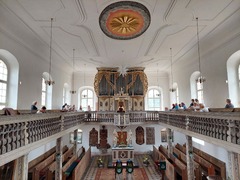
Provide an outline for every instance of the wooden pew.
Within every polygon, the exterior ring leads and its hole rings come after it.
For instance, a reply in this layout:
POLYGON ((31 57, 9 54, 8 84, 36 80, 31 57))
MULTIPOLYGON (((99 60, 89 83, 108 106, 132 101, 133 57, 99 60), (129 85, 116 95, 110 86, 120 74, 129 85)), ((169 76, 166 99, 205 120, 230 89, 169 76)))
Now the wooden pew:
POLYGON ((68 173, 72 173, 73 169, 72 169, 74 165, 74 169, 77 166, 76 161, 78 161, 79 156, 81 159, 81 154, 82 156, 85 152, 85 148, 83 147, 79 149, 76 155, 73 155, 69 161, 68 160, 64 166, 63 165, 62 172, 62 179, 65 180, 66 180, 69 175, 71 175, 68 173), (71 172, 68 171, 72 170, 71 171, 71 172))
MULTIPOLYGON (((56 167, 56 161, 55 161, 50 165, 49 166, 47 170, 47 180, 52 180, 55 176, 54 171, 55 173, 56 167)), ((72 147, 66 151, 62 156, 62 160, 63 164, 68 161, 68 159, 72 157, 73 155, 73 153, 74 147, 72 147)))
POLYGON ((165 156, 165 155, 158 150, 154 145, 153 148, 153 159, 155 163, 157 162, 164 161, 166 162, 166 166, 165 175, 169 180, 174 180, 176 179, 176 175, 174 165, 170 162, 169 161, 165 156))
POLYGON ((82 179, 84 173, 86 169, 89 165, 91 160, 91 149, 89 146, 89 148, 82 158, 80 162, 78 164, 74 170, 72 175, 72 179, 82 179))
POLYGON ((160 144, 159 151, 162 153, 168 158, 172 160, 174 164, 176 169, 175 170, 180 176, 181 174, 182 180, 186 180, 188 179, 187 172, 187 166, 183 163, 177 158, 171 154, 170 155, 169 157, 168 154, 168 150, 166 148, 161 145, 160 144))
MULTIPOLYGON (((202 151, 194 147, 193 148, 193 152, 203 158, 208 161, 214 165, 215 169, 221 177, 224 180, 226 180, 226 166, 225 162, 222 161, 202 151)), ((186 146, 185 144, 184 146, 186 146)))
MULTIPOLYGON (((194 153, 194 161, 198 163, 202 168, 202 169, 207 171, 207 174, 204 175, 208 176, 214 176, 215 174, 215 170, 214 165, 209 162, 203 158, 198 155, 194 153)), ((185 154, 186 154, 186 147, 179 145, 181 144, 176 144, 176 146, 175 147, 181 151, 185 154)))
MULTIPOLYGON (((175 156, 182 162, 186 165, 187 165, 187 158, 185 154, 179 150, 177 148, 173 147, 173 155, 175 156)), ((202 171, 201 167, 198 163, 194 161, 194 167, 195 179, 197 180, 201 180, 202 178, 202 171)))
MULTIPOLYGON (((47 176, 46 174, 48 166, 54 161, 55 161, 55 158, 56 154, 54 154, 56 153, 52 154, 41 162, 34 167, 33 174, 33 180, 39 180, 41 176, 47 176)), ((68 149, 68 147, 66 146, 64 146, 62 152, 63 150, 63 153, 67 151, 68 149)))
POLYGON ((35 166, 44 160, 48 157, 56 152, 56 147, 54 147, 52 148, 43 154, 29 162, 28 165, 28 175, 29 179, 32 179, 34 168, 35 166))
POLYGON ((209 112, 233 112, 234 110, 234 108, 209 108, 209 112))

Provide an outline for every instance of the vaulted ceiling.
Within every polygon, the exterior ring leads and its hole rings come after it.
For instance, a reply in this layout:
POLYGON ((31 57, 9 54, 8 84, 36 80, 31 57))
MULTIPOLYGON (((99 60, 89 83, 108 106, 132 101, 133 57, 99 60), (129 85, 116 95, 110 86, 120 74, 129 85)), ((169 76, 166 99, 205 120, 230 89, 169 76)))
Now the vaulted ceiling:
MULTIPOLYGON (((165 72, 169 68, 170 62, 170 48, 173 48, 173 61, 177 60, 184 55, 188 53, 197 42, 196 31, 196 22, 195 17, 199 18, 200 41, 205 36, 210 33, 214 33, 214 29, 222 23, 228 20, 228 17, 236 12, 231 8, 236 5, 240 6, 238 0, 147 0, 134 1, 142 4, 147 8, 150 14, 149 27, 141 34, 136 37, 128 39, 119 39, 113 38, 105 34, 102 30, 99 23, 99 18, 102 12, 107 6, 120 1, 106 0, 1 0, 4 5, 11 11, 37 35, 42 40, 49 44, 50 32, 50 19, 54 17, 53 28, 53 48, 70 66, 72 63, 73 49, 75 49, 75 60, 77 72, 86 67, 89 71, 96 71, 96 67, 145 67, 145 71, 155 71, 157 70, 165 72)), ((147 20, 143 17, 143 21, 147 20)))

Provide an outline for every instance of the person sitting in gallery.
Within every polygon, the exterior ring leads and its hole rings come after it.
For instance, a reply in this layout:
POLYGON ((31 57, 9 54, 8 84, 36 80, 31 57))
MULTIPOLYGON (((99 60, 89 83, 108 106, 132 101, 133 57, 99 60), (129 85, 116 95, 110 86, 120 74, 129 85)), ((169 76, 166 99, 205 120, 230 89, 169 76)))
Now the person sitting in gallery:
POLYGON ((36 112, 39 114, 40 113, 46 113, 46 106, 42 106, 42 108, 36 112))
POLYGON ((31 113, 36 113, 38 109, 36 105, 37 105, 37 101, 34 101, 31 106, 31 113))
POLYGON ((184 102, 181 102, 181 108, 184 110, 188 109, 187 108, 184 102))
POLYGON ((66 103, 62 106, 62 110, 63 110, 67 107, 67 103, 66 103))
POLYGON ((231 102, 231 99, 226 99, 226 103, 227 103, 225 106, 225 108, 234 108, 234 106, 231 102))
POLYGON ((207 108, 204 104, 200 103, 199 106, 200 107, 199 111, 202 112, 209 112, 208 107, 207 108))

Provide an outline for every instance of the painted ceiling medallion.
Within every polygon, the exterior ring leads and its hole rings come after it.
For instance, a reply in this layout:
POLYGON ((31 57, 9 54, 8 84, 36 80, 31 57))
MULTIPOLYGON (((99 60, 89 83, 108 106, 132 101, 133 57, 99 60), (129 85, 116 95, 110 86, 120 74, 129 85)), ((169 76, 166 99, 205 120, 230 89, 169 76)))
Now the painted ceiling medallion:
POLYGON ((116 39, 124 40, 136 38, 145 32, 149 26, 151 21, 150 14, 148 10, 145 6, 141 4, 136 2, 126 1, 121 1, 112 4, 106 7, 102 12, 99 18, 99 23, 102 30, 107 36, 116 39))

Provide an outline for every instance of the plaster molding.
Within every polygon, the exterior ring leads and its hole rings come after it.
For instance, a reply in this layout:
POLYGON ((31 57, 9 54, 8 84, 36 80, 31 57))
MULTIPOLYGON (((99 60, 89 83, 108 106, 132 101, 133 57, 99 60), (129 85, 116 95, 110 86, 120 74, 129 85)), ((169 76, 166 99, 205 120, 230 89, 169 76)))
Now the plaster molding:
POLYGON ((171 0, 171 1, 164 15, 163 19, 166 21, 168 21, 168 18, 173 10, 176 4, 177 0, 171 0))
POLYGON ((87 16, 84 5, 82 1, 83 0, 75 0, 75 2, 77 5, 78 11, 80 15, 81 19, 80 18, 79 24, 83 24, 87 19, 87 16))

